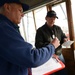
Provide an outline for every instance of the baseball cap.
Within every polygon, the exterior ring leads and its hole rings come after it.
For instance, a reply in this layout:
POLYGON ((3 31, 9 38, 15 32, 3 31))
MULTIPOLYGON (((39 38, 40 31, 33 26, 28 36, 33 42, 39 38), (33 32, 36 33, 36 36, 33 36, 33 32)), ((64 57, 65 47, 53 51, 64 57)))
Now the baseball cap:
POLYGON ((50 10, 49 12, 48 10, 46 17, 56 17, 58 20, 58 18, 55 11, 54 10, 50 10))
POLYGON ((19 0, 0 0, 0 7, 4 5, 6 3, 17 3, 22 5, 23 11, 23 12, 28 10, 29 8, 29 6, 28 5, 24 3, 19 0))

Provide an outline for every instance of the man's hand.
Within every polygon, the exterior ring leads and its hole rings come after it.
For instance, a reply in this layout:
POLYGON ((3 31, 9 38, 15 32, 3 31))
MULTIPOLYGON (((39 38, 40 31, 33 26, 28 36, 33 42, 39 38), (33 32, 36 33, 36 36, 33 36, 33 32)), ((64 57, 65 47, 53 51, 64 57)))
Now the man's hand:
POLYGON ((64 38, 64 42, 68 41, 68 38, 64 38))
POLYGON ((53 44, 55 47, 56 49, 60 44, 60 42, 56 36, 52 41, 51 44, 53 44))

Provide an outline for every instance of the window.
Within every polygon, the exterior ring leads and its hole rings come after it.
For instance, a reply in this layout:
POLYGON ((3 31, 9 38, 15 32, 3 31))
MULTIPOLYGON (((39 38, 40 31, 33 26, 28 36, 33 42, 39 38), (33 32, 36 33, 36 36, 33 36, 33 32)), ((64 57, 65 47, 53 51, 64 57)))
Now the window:
MULTIPOLYGON (((36 32, 35 28, 33 15, 33 11, 30 12, 26 14, 25 15, 23 18, 22 23, 20 23, 24 25, 20 27, 22 28, 20 28, 21 30, 22 35, 24 36, 26 41, 30 43, 34 46, 35 40, 35 36, 36 32)), ((68 37, 69 38, 68 24, 67 21, 66 9, 65 2, 61 3, 52 7, 52 9, 56 11, 58 18, 58 20, 57 18, 55 24, 59 26, 60 26, 63 31, 68 37)), ((38 9, 34 10, 34 14, 35 18, 36 26, 37 29, 44 24, 45 24, 45 19, 47 11, 46 6, 45 6, 43 7, 42 7, 38 9)), ((65 48, 64 46, 63 48, 65 48)))
POLYGON ((45 18, 47 11, 46 6, 42 7, 34 11, 35 15, 36 25, 37 29, 45 23, 45 18))
MULTIPOLYGON (((22 21, 20 26, 22 27, 20 29, 22 35, 25 39, 26 41, 30 43, 34 46, 35 40, 35 36, 36 32, 34 22, 33 15, 32 11, 30 12, 24 15, 26 16, 23 17, 23 20, 22 21), (23 26, 21 26, 22 25, 23 23, 23 26), (25 35, 24 36, 24 34, 25 34, 25 35)), ((46 7, 44 7, 34 10, 35 18, 36 24, 37 29, 38 28, 45 23, 45 19, 46 13, 47 12, 46 7)))
MULTIPOLYGON (((25 40, 30 43, 34 46, 35 34, 36 33, 35 29, 33 16, 32 12, 30 12, 26 14, 25 15, 23 18, 22 24, 24 25, 24 32, 26 37, 25 40)), ((22 33, 22 32, 21 31, 21 33, 22 33)))

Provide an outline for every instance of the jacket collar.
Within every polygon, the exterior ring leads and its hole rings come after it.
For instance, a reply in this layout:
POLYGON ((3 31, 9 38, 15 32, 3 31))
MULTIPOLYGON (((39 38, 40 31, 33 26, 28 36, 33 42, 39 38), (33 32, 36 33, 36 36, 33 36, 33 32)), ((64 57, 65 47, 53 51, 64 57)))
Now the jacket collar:
POLYGON ((9 23, 9 25, 13 26, 14 28, 18 28, 19 30, 19 26, 10 21, 7 17, 1 14, 0 15, 0 21, 3 21, 4 20, 9 23))

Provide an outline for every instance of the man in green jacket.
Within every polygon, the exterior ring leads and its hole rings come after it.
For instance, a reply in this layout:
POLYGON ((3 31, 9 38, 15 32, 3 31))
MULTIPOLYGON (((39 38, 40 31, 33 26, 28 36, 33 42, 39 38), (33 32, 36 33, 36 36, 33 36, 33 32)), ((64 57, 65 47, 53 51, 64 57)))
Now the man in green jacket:
MULTIPOLYGON (((41 47, 44 47, 50 43, 56 36, 59 40, 60 41, 60 46, 56 48, 55 53, 59 57, 60 60, 62 60, 64 62, 65 62, 62 54, 62 45, 65 41, 67 41, 67 38, 60 27, 54 24, 56 19, 56 17, 58 19, 58 17, 57 17, 56 12, 53 10, 47 12, 47 15, 46 15, 46 23, 43 26, 37 29, 37 32, 36 32, 36 37, 35 37, 35 46, 36 46, 36 48, 41 48, 41 47)), ((60 72, 58 72, 59 74, 56 75, 68 75, 63 72, 63 71, 60 73, 60 72), (62 73, 62 74, 61 74, 62 73)))

